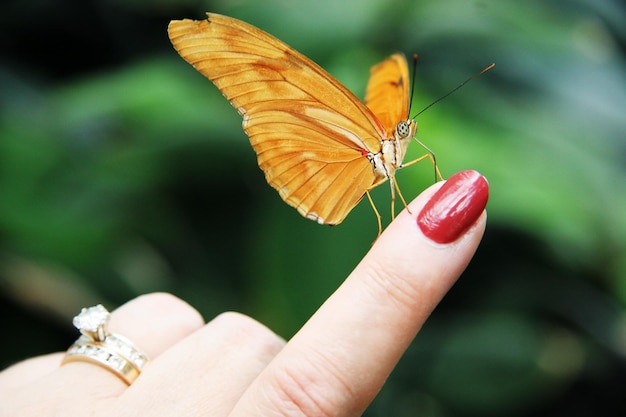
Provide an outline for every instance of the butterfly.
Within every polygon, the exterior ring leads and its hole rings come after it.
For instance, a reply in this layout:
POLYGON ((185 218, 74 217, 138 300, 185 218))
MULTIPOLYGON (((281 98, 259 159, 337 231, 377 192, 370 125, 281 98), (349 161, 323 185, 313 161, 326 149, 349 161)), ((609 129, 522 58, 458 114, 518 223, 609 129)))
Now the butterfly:
POLYGON ((368 192, 389 179, 390 185, 393 217, 396 192, 407 206, 395 179, 395 171, 429 157, 435 168, 436 178, 441 179, 433 153, 416 138, 417 123, 409 117, 409 75, 407 61, 403 54, 397 53, 371 68, 364 103, 337 80, 314 62, 271 35, 245 22, 219 14, 207 13, 208 19, 199 21, 186 19, 171 21, 168 28, 169 38, 179 55, 215 84, 243 118, 242 125, 257 155, 259 167, 264 171, 267 182, 276 189, 283 200, 297 209, 300 214, 321 224, 340 224, 366 194, 377 216, 379 235, 382 229, 381 217, 368 192), (426 154, 408 163, 402 164, 409 144, 413 138, 425 148, 426 154))

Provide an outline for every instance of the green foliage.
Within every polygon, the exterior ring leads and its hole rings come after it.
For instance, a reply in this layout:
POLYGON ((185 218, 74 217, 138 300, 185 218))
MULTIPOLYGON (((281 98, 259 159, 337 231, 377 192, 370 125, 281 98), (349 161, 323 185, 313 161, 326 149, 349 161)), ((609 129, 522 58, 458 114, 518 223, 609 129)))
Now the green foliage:
MULTIPOLYGON (((372 416, 455 415, 623 415, 626 347, 626 163, 625 7, 615 0, 496 1, 430 0, 419 1, 217 2, 134 2, 100 2, 97 11, 63 1, 53 9, 32 10, 27 3, 0 6, 0 22, 12 43, 4 48, 0 71, 0 288, 12 321, 1 328, 24 340, 36 329, 57 326, 62 337, 32 353, 26 344, 3 347, 3 365, 28 354, 64 348, 72 338, 61 331, 80 307, 102 301, 111 307, 148 291, 170 291, 192 302, 208 319, 224 310, 243 310, 288 338, 334 290, 367 251, 376 234, 376 221, 366 202, 362 202, 342 225, 329 229, 302 218, 266 184, 240 124, 240 118, 218 91, 175 53, 166 36, 167 21, 184 17, 203 18, 204 9, 239 17, 274 34, 319 63, 361 96, 370 66, 395 50, 420 54, 412 114, 421 109, 491 62, 497 67, 418 117, 420 139, 435 151, 444 177, 469 167, 481 171, 490 180, 489 222, 485 241, 467 272, 427 324, 367 414, 372 416), (67 32, 70 20, 85 31, 80 38, 67 32)), ((411 199, 432 182, 432 167, 426 161, 397 174, 405 196, 411 199)), ((388 222, 389 192, 385 184, 373 194, 388 222)), ((414 145, 409 158, 424 152, 414 145)))

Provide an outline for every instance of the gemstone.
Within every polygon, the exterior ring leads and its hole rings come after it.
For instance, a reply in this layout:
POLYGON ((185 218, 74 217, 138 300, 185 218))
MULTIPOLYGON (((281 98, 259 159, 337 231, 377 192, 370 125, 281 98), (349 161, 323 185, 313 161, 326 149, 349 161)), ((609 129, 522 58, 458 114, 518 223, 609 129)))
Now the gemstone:
POLYGON ((118 346, 118 349, 121 354, 126 357, 129 358, 133 355, 134 351, 131 346, 125 345, 122 345, 118 346))
POLYGON ((111 356, 109 352, 106 351, 101 349, 97 349, 95 352, 94 356, 102 361, 104 361, 108 360, 110 356, 111 356))
POLYGON ((81 309, 81 311, 78 315, 74 317, 73 322, 74 326, 79 330, 84 330, 90 332, 97 332, 99 328, 106 325, 109 318, 109 312, 101 305, 81 309))
POLYGON ((111 367, 112 366, 114 369, 121 370, 124 366, 124 360, 116 356, 111 355, 108 359, 107 361, 111 367))
POLYGON ((146 364, 147 360, 147 358, 143 355, 134 355, 131 359, 131 360, 135 365, 137 368, 141 369, 146 364))

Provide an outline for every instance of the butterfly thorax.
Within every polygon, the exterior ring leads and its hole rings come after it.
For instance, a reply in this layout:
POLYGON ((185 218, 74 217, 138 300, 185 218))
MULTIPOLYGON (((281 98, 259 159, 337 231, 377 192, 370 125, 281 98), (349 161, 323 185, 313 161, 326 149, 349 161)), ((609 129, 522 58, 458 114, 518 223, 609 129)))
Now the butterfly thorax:
POLYGON ((397 124, 393 137, 381 140, 381 149, 378 153, 368 155, 377 179, 378 180, 384 180, 393 177, 396 170, 402 167, 402 163, 410 141, 416 133, 417 125, 413 120, 409 119, 408 121, 402 121, 397 124))

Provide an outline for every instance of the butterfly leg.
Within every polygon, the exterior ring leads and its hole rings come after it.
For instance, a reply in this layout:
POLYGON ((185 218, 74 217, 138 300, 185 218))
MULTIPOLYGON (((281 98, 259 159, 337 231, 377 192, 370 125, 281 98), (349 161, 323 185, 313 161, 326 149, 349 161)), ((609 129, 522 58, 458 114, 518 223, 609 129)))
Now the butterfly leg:
POLYGON ((378 229, 378 233, 377 238, 381 235, 382 231, 382 223, 380 214, 376 207, 372 198, 368 190, 366 193, 367 196, 371 206, 375 214, 377 219, 378 229))
POLYGON ((435 182, 436 182, 443 179, 440 173, 435 159, 434 154, 427 153, 415 159, 408 162, 402 164, 401 168, 404 168, 415 164, 422 161, 427 158, 430 159, 430 160, 434 167, 435 173, 435 182))
POLYGON ((437 182, 444 179, 441 174, 436 161, 436 157, 434 152, 418 139, 415 137, 412 138, 427 151, 427 154, 421 156, 413 160, 408 162, 401 165, 402 168, 408 166, 412 165, 421 161, 426 158, 429 158, 434 168, 435 178, 435 182, 437 182))
POLYGON ((391 216, 392 220, 395 219, 395 201, 396 191, 404 206, 410 214, 412 214, 404 197, 397 182, 394 174, 390 177, 391 197, 391 216))

